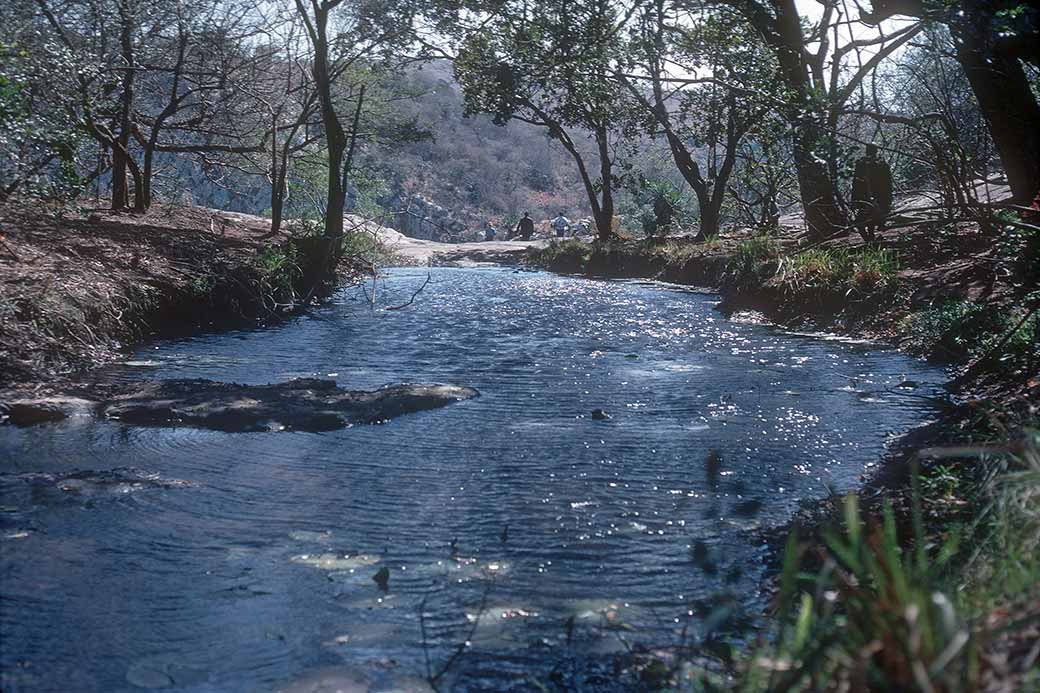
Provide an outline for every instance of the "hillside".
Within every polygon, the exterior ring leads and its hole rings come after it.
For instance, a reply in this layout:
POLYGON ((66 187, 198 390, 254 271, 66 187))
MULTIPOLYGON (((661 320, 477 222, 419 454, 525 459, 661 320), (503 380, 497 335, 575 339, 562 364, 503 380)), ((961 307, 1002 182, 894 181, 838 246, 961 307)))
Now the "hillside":
MULTIPOLYGON (((464 116, 463 97, 448 62, 438 61, 411 68, 397 87, 411 96, 391 103, 392 117, 401 122, 414 121, 415 129, 428 132, 431 137, 418 141, 373 142, 362 148, 360 166, 348 196, 348 208, 417 238, 455 242, 479 239, 488 220, 501 231, 513 227, 524 210, 537 220, 546 220, 561 212, 575 220, 590 216, 588 200, 571 156, 557 143, 547 137, 545 129, 517 121, 498 127, 488 115, 464 116)), ((180 203, 257 215, 269 215, 269 184, 265 178, 229 168, 216 172, 204 170, 192 160, 168 158, 166 163, 179 187, 165 189, 166 197, 180 203)), ((634 166, 652 178, 680 180, 662 142, 642 141, 634 166)), ((291 192, 288 204, 291 217, 313 214, 312 196, 320 193, 320 184, 297 180, 299 188, 313 187, 310 193, 291 192)), ((620 213, 633 212, 631 196, 619 191, 620 213)), ((576 143, 584 150, 593 144, 580 139, 576 143)))

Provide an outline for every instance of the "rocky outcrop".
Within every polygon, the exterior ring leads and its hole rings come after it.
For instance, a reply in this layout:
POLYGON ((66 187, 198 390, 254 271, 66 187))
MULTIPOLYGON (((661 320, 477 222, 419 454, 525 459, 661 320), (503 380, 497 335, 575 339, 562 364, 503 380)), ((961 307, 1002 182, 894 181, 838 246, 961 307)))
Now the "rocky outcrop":
POLYGON ((437 408, 478 396, 475 389, 450 385, 410 384, 395 385, 372 391, 353 391, 339 388, 334 381, 300 378, 285 383, 255 386, 224 383, 205 380, 166 380, 147 383, 135 391, 118 397, 102 405, 103 416, 132 424, 158 426, 187 426, 234 432, 249 432, 278 430, 323 431, 339 429, 353 424, 382 422, 404 414, 437 408))
POLYGON ((451 243, 482 240, 482 231, 458 218, 448 209, 421 195, 416 195, 395 201, 397 211, 394 222, 394 227, 403 234, 413 238, 451 243))

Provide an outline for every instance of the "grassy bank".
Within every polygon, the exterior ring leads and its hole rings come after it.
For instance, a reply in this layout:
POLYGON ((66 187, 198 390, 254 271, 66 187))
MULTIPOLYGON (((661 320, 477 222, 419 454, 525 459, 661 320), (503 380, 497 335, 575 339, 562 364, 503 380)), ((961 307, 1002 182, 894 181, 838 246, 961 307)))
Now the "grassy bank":
POLYGON ((1027 252, 1027 242, 1009 248, 971 228, 890 232, 877 248, 842 239, 806 248, 795 236, 733 235, 700 244, 682 238, 589 244, 568 240, 532 254, 531 263, 555 271, 603 277, 644 277, 718 290, 724 311, 753 309, 779 324, 882 339, 920 356, 950 364, 955 374, 952 404, 939 420, 906 441, 859 496, 829 499, 813 506, 776 534, 779 576, 769 627, 755 636, 732 626, 740 617, 739 599, 721 597, 699 614, 702 631, 694 643, 644 659, 638 677, 650 689, 782 691, 794 690, 909 691, 1034 690, 1040 686, 1040 457, 1035 431, 1040 427, 1040 346, 1037 342, 1037 257, 1027 252))
MULTIPOLYGON (((162 206, 143 214, 117 214, 102 210, 74 209, 34 202, 32 206, 9 204, 0 209, 0 380, 5 386, 30 385, 70 375, 115 359, 145 338, 209 328, 254 324, 281 318, 324 290, 313 259, 315 242, 307 236, 267 238, 268 223, 262 218, 198 208, 162 206)), ((361 270, 344 264, 341 275, 361 270)))

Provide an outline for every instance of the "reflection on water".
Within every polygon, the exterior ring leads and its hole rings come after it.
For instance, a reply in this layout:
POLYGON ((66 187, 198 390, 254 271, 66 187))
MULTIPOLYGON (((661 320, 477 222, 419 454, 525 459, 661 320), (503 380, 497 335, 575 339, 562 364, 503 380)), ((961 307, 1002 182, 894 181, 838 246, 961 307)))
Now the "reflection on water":
MULTIPOLYGON (((764 547, 751 529, 788 518, 800 501, 851 488, 887 438, 924 420, 943 374, 919 362, 863 344, 788 334, 717 315, 712 296, 639 283, 611 283, 501 270, 442 270, 406 311, 370 310, 356 289, 346 289, 329 306, 274 329, 202 336, 145 348, 111 378, 200 377, 258 384, 302 376, 334 377, 341 385, 367 388, 400 381, 447 382, 479 388, 479 399, 377 425, 324 433, 230 433, 75 423, 0 431, 0 565, 3 690, 170 688, 199 691, 276 689, 311 690, 317 685, 412 686, 424 675, 423 630, 435 669, 468 637, 474 654, 461 658, 450 673, 459 688, 520 686, 531 671, 547 671, 564 651, 596 658, 624 648, 624 640, 671 641, 706 598, 725 590, 755 608, 764 547), (372 578, 386 567, 386 591, 372 578), (594 420, 597 407, 612 417, 594 420)), ((394 270, 378 289, 384 305, 401 304, 426 279, 426 270, 394 270)))

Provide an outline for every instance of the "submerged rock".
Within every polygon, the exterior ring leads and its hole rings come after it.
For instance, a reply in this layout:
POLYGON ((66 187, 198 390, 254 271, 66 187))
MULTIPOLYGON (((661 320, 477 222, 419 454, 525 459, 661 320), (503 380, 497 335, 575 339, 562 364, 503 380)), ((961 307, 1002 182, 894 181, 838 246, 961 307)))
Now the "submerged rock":
POLYGON ((89 415, 94 403, 84 399, 76 398, 47 397, 36 399, 14 399, 4 402, 0 402, 0 421, 9 423, 19 426, 26 426, 63 420, 72 416, 78 416, 89 415))
POLYGON ((107 470, 75 470, 68 472, 35 472, 16 474, 0 474, 0 493, 17 508, 30 508, 34 506, 47 506, 70 501, 87 502, 121 498, 137 492, 158 489, 175 489, 195 487, 195 483, 179 479, 165 478, 156 473, 129 467, 121 467, 107 470))
POLYGON ((140 386, 133 392, 119 396, 102 405, 104 416, 131 424, 158 426, 187 426, 231 432, 252 432, 282 430, 307 431, 329 431, 360 423, 378 423, 404 414, 437 408, 479 396, 475 389, 450 385, 416 384, 400 384, 369 391, 353 391, 339 388, 334 381, 308 378, 299 378, 283 383, 253 386, 218 382, 202 379, 153 381, 140 386))

